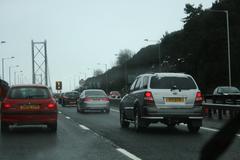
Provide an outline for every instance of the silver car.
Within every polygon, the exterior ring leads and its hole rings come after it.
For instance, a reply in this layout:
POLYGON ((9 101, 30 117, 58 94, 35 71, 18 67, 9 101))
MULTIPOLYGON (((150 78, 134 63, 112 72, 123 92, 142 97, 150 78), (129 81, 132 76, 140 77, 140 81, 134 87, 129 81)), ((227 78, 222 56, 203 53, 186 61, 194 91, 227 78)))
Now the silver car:
POLYGON ((203 99, 200 91, 196 83, 193 78, 189 75, 181 73, 157 73, 153 74, 144 74, 137 77, 133 83, 130 89, 130 93, 123 97, 120 103, 120 123, 122 128, 127 128, 131 122, 135 124, 136 131, 145 128, 151 123, 161 122, 165 124, 170 127, 172 127, 180 123, 185 123, 188 125, 188 129, 192 132, 197 132, 202 124, 202 101, 203 99))
POLYGON ((77 112, 94 111, 103 111, 107 113, 109 113, 110 109, 110 104, 109 99, 107 95, 104 90, 96 89, 87 89, 82 92, 78 101, 77 110, 77 112))

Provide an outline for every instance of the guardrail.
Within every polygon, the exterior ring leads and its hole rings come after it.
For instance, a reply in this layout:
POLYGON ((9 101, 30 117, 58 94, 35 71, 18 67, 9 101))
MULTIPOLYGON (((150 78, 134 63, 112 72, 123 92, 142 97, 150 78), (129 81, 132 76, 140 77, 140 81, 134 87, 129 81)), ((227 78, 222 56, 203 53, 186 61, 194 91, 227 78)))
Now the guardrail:
POLYGON ((203 109, 207 112, 207 116, 210 118, 214 115, 212 114, 216 114, 218 115, 218 119, 222 119, 223 117, 223 115, 227 115, 227 114, 232 118, 236 116, 236 114, 240 112, 240 95, 206 95, 204 98, 203 109))
MULTIPOLYGON (((223 115, 229 115, 230 118, 234 118, 236 115, 236 114, 240 112, 240 95, 207 95, 204 97, 203 108, 204 112, 207 117, 212 118, 214 114, 218 116, 218 119, 222 119, 223 117, 223 115)), ((121 99, 110 99, 110 105, 116 107, 118 107, 121 99)))

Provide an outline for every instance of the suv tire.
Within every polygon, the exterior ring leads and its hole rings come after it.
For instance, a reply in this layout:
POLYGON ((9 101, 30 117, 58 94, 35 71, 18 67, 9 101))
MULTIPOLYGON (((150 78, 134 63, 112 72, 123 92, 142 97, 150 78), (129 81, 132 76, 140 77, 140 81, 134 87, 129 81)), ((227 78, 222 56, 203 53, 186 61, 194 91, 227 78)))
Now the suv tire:
POLYGON ((188 124, 188 128, 189 132, 194 133, 198 133, 198 132, 200 128, 200 126, 193 126, 192 124, 188 124))
POLYGON ((131 123, 125 121, 125 117, 124 113, 120 108, 120 122, 121 128, 129 128, 129 124, 131 123))
POLYGON ((148 125, 147 124, 141 117, 141 116, 140 112, 138 108, 136 108, 135 112, 135 116, 134 123, 135 129, 136 131, 140 131, 144 129, 145 127, 146 129, 148 125))

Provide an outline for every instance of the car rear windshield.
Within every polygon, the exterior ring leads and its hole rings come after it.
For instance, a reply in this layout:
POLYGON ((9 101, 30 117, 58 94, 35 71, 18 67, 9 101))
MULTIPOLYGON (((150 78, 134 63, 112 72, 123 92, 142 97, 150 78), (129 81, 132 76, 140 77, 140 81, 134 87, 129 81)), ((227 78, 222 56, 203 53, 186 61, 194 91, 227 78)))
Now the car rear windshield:
POLYGON ((222 87, 223 92, 226 93, 240 93, 239 89, 238 89, 235 87, 222 87))
POLYGON ((105 92, 103 91, 85 91, 85 95, 88 97, 92 97, 96 96, 98 97, 102 97, 105 96, 103 97, 107 96, 105 92))
POLYGON ((153 76, 151 79, 150 88, 155 89, 170 89, 174 87, 174 86, 178 89, 188 90, 189 89, 195 89, 197 88, 196 85, 191 77, 163 77, 153 76))
POLYGON ((50 97, 50 94, 48 89, 47 88, 39 87, 14 87, 16 88, 12 88, 9 93, 8 97, 11 99, 24 99, 28 98, 29 100, 29 98, 38 99, 46 99, 50 97))
POLYGON ((68 92, 64 94, 64 96, 69 97, 78 97, 80 95, 78 93, 74 92, 68 92))

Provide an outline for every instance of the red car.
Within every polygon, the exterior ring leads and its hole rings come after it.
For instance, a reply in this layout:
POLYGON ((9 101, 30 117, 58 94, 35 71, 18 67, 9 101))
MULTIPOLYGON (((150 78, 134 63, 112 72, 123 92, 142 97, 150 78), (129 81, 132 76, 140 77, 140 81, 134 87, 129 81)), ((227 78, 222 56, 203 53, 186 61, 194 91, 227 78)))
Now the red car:
POLYGON ((12 86, 9 90, 7 95, 3 101, 1 107, 1 132, 9 131, 9 126, 17 124, 18 125, 36 125, 41 124, 48 125, 46 126, 52 130, 50 131, 56 132, 57 128, 57 104, 47 86, 39 85, 20 85, 16 86, 12 86))

